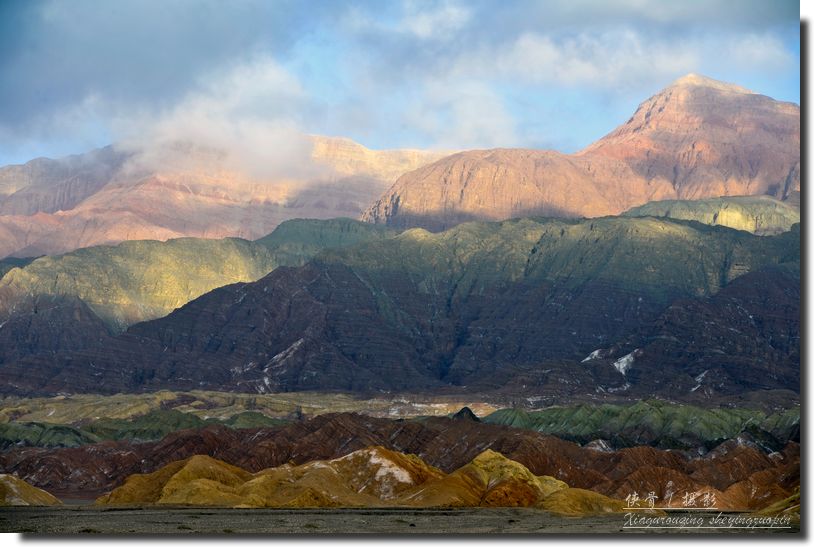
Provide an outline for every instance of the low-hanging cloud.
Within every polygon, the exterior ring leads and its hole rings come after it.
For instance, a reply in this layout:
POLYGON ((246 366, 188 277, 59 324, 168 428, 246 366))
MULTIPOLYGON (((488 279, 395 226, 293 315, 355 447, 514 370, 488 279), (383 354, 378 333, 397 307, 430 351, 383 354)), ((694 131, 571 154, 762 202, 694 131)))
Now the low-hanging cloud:
POLYGON ((434 148, 445 149, 508 147, 519 145, 519 141, 514 118, 508 111, 500 96, 487 86, 475 81, 457 81, 454 86, 447 82, 430 82, 421 94, 421 100, 416 100, 404 113, 404 121, 432 138, 431 144, 434 148))
POLYGON ((126 114, 118 116, 114 125, 119 147, 133 154, 131 169, 151 171, 202 169, 224 169, 243 173, 255 180, 281 180, 303 181, 313 179, 324 171, 311 160, 312 142, 302 129, 299 114, 306 96, 298 80, 270 58, 264 56, 211 73, 200 79, 197 87, 172 107, 156 114, 133 117, 126 114))

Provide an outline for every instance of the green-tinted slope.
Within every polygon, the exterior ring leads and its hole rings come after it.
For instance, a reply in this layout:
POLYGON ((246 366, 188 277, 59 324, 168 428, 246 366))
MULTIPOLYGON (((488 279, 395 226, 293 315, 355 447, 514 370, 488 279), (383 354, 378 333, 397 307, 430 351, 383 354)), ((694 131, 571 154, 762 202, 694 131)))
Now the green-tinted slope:
POLYGON ((227 420, 220 420, 212 418, 205 420, 208 423, 219 423, 235 429, 248 429, 264 427, 273 427, 290 423, 285 419, 269 417, 259 412, 248 411, 230 416, 227 420))
POLYGON ((218 424, 237 429, 264 427, 270 427, 287 423, 286 420, 270 418, 258 412, 244 412, 233 415, 225 420, 211 418, 203 419, 194 414, 173 410, 154 410, 146 414, 128 419, 101 419, 82 426, 82 430, 105 440, 127 440, 144 441, 160 439, 170 432, 185 429, 196 429, 212 424, 218 424))
POLYGON ((39 422, 12 422, 0 424, 0 450, 13 446, 70 447, 92 444, 107 440, 125 440, 139 442, 158 440, 170 433, 184 429, 199 429, 215 423, 236 429, 246 429, 276 426, 286 424, 287 420, 269 417, 257 412, 248 411, 235 414, 226 419, 209 418, 203 419, 194 414, 173 410, 156 409, 145 414, 127 418, 101 418, 93 420, 84 420, 70 425, 39 422))
POLYGON ((236 282, 255 280, 272 270, 276 265, 274 258, 264 246, 238 239, 209 240, 188 238, 165 241, 128 241, 115 246, 101 246, 82 249, 60 256, 39 258, 23 268, 9 271, 0 283, 18 293, 74 295, 86 302, 95 313, 114 329, 121 329, 134 322, 162 316, 192 299, 219 286, 236 282))
POLYGON ((106 440, 129 440, 142 441, 159 439, 170 432, 182 429, 190 429, 203 427, 205 423, 202 419, 194 415, 173 410, 155 410, 147 414, 126 420, 122 419, 103 418, 81 427, 86 431, 106 440))
POLYGON ((724 197, 699 200, 670 200, 651 202, 628 211, 622 216, 635 217, 653 216, 696 221, 710 225, 720 225, 761 235, 770 235, 790 230, 792 225, 800 222, 800 210, 791 205, 768 196, 739 196, 735 197, 724 197))
POLYGON ((0 450, 15 446, 64 447, 72 447, 99 442, 99 438, 94 435, 67 425, 31 422, 27 423, 10 423, 0 424, 0 450))
POLYGON ((289 220, 281 224, 270 234, 256 241, 272 251, 279 264, 293 266, 301 265, 324 249, 342 248, 370 241, 379 241, 393 237, 398 234, 396 230, 379 225, 375 225, 347 218, 339 218, 321 221, 302 219, 289 220))
POLYGON ((32 262, 36 257, 21 258, 11 257, 7 257, 0 260, 0 279, 9 271, 15 268, 20 268, 24 267, 32 262))
POLYGON ((431 233, 422 229, 409 230, 389 240, 323 254, 320 259, 344 263, 371 280, 375 287, 394 275, 407 276, 422 292, 448 295, 453 298, 519 281, 550 282, 572 289, 586 282, 599 280, 618 286, 691 295, 711 294, 736 277, 768 265, 799 259, 799 230, 767 238, 760 238, 741 231, 669 219, 606 217, 597 219, 571 220, 532 218, 492 223, 464 223, 442 233, 431 233))
POLYGON ((328 220, 294 220, 283 223, 271 234, 256 242, 233 238, 217 240, 186 238, 165 241, 131 241, 112 246, 95 246, 52 257, 41 257, 30 263, 19 263, 0 280, 0 291, 7 295, 4 308, 10 308, 15 295, 52 294, 75 296, 81 299, 114 330, 121 330, 134 323, 163 316, 193 299, 215 288, 229 284, 257 280, 279 266, 297 266, 325 248, 339 247, 392 236, 395 231, 347 219, 328 220))
POLYGON ((759 410, 728 408, 705 408, 653 400, 639 402, 632 405, 581 405, 547 408, 543 410, 527 412, 519 409, 504 409, 496 411, 482 420, 486 422, 533 430, 585 443, 597 439, 611 440, 616 447, 643 444, 652 444, 667 448, 709 445, 734 437, 743 432, 770 434, 780 445, 793 436, 794 426, 799 424, 799 407, 768 415, 759 410))

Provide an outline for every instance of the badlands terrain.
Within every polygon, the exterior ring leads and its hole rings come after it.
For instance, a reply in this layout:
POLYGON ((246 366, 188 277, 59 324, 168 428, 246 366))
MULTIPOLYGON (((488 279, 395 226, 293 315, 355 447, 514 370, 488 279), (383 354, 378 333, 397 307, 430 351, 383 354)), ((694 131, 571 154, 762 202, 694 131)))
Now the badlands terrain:
POLYGON ((575 155, 543 150, 374 151, 343 138, 310 137, 308 165, 295 176, 259 177, 234 169, 217 151, 179 142, 159 164, 120 144, 72 157, 0 168, 0 475, 3 505, 23 507, 0 511, 0 530, 77 532, 144 531, 140 510, 171 532, 443 531, 453 518, 473 524, 467 531, 620 531, 631 509, 658 517, 703 506, 730 515, 780 519, 799 531, 801 324, 800 107, 697 75, 688 75, 643 102, 627 122, 575 155), (651 493, 654 505, 628 507, 651 493))

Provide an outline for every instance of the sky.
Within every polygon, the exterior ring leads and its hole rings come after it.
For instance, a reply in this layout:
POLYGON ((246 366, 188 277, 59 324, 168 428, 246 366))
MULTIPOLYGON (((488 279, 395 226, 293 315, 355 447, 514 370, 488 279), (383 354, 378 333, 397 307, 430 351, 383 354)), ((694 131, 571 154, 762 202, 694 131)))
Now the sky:
POLYGON ((169 143, 192 140, 207 146, 240 149, 242 162, 281 162, 297 156, 304 134, 347 136, 371 148, 419 148, 454 149, 504 147, 547 148, 574 153, 628 120, 639 103, 690 71, 734 83, 781 100, 800 102, 800 5, 798 1, 732 0, 514 0, 307 0, 0 0, 0 164, 21 163, 36 157, 58 157, 114 143, 159 151, 169 143))

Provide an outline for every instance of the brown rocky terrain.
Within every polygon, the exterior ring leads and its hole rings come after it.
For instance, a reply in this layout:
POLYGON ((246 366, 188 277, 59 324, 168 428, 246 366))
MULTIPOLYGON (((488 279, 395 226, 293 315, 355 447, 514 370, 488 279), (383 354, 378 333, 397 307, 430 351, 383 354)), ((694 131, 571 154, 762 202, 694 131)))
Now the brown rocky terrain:
POLYGON ((217 154, 204 155, 200 166, 187 161, 181 166, 147 167, 139 164, 134 153, 111 147, 58 160, 38 159, 25 164, 0 168, 0 256, 32 256, 61 253, 83 247, 141 239, 163 240, 187 236, 210 238, 237 237, 255 239, 270 233, 279 223, 292 218, 316 218, 357 217, 369 203, 371 195, 379 195, 401 174, 441 157, 445 153, 414 150, 373 151, 346 139, 311 137, 313 174, 294 179, 267 180, 237 172, 220 163, 217 154))
POLYGON ((613 215, 654 200, 711 198, 715 196, 766 195, 798 203, 800 187, 800 110, 797 104, 780 102, 737 86, 692 74, 682 78, 641 104, 629 121, 585 149, 571 156, 552 151, 507 149, 468 151, 446 157, 404 175, 362 215, 365 220, 401 228, 417 226, 438 231, 467 220, 494 220, 533 215, 572 217, 613 215))
MULTIPOLYGON (((350 414, 331 414, 277 428, 234 430, 218 426, 172 433, 160 441, 143 443, 107 442, 71 449, 14 448, 0 453, 0 471, 13 474, 51 492, 68 497, 98 496, 123 484, 129 475, 156 472, 166 465, 201 454, 212 457, 252 473, 289 464, 299 466, 318 460, 333 460, 376 445, 390 451, 417 456, 422 461, 448 475, 439 479, 439 487, 413 493, 414 497, 430 504, 469 503, 471 495, 461 493, 462 484, 488 494, 496 501, 509 492, 528 492, 517 482, 538 484, 514 465, 501 460, 477 461, 478 455, 489 449, 517 463, 537 477, 548 476, 576 488, 623 500, 628 494, 654 491, 661 499, 676 504, 686 492, 705 492, 715 495, 719 509, 758 509, 789 497, 799 482, 799 444, 790 442, 782 452, 767 454, 744 437, 729 441, 700 457, 697 452, 660 450, 650 447, 635 447, 610 451, 598 450, 530 431, 472 421, 437 418, 418 420, 390 420, 350 414), (512 487, 500 488, 483 476, 509 476, 512 487)), ((399 468, 408 469, 411 477, 438 476, 410 456, 397 456, 399 468)), ((561 504, 591 502, 578 492, 572 492, 561 504)))

